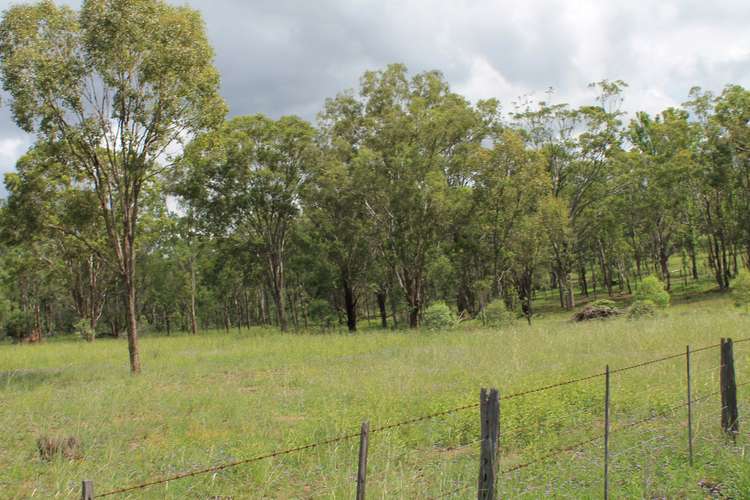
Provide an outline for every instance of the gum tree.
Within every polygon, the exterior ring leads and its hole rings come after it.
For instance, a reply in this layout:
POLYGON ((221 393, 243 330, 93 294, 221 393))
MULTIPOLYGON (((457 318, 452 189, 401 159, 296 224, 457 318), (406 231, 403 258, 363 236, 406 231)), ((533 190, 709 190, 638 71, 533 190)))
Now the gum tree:
POLYGON ((141 368, 138 347, 136 295, 136 263, 139 208, 143 190, 170 166, 167 153, 174 144, 187 135, 220 122, 226 111, 218 92, 219 76, 212 63, 213 52, 208 42, 200 14, 188 8, 171 6, 160 0, 85 0, 78 12, 46 0, 32 5, 16 5, 5 11, 0 28, 0 72, 4 89, 10 96, 10 105, 15 122, 23 129, 59 146, 68 160, 78 171, 82 188, 94 191, 125 299, 131 372, 138 373, 141 368))

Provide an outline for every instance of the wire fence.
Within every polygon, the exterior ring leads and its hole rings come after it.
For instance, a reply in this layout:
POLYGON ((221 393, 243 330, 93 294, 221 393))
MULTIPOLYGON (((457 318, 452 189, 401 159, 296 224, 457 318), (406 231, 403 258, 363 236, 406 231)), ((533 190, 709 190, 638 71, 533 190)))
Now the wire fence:
MULTIPOLYGON (((165 476, 95 494, 92 481, 83 481, 83 500, 119 495, 191 477, 218 472, 228 469, 307 451, 344 442, 349 442, 362 437, 362 431, 348 433, 311 443, 270 452, 247 458, 165 476)), ((721 394, 724 399, 723 391, 716 391, 658 410, 651 410, 648 415, 616 426, 604 432, 549 449, 531 458, 511 464, 497 471, 497 478, 514 474, 537 465, 544 464, 567 453, 572 453, 604 440, 608 435, 620 433, 672 415, 677 411, 704 402, 721 394)), ((640 362, 627 366, 612 369, 500 396, 499 402, 512 400, 562 387, 606 377, 608 385, 610 375, 621 373, 715 349, 722 348, 723 342, 640 362)), ((450 415, 480 408, 482 401, 459 406, 370 428, 369 435, 379 434, 402 427, 429 421, 450 415)), ((457 495, 477 486, 475 482, 467 480, 450 482, 446 491, 438 496, 424 498, 443 498, 457 495)), ((506 430, 500 429, 501 442, 510 442, 524 432, 538 430, 531 426, 519 426, 506 430)), ((484 444, 481 438, 443 450, 450 453, 468 449, 478 444, 484 444)), ((582 432, 576 426, 565 429, 554 429, 558 438, 582 432)), ((692 376, 724 369, 726 366, 722 360, 722 364, 694 372, 692 376)), ((371 480, 383 480, 388 475, 381 472, 369 475, 371 480)), ((585 407, 569 414, 590 414, 591 408, 585 407)), ((319 488, 305 493, 307 499, 319 493, 319 488)), ((510 450, 502 445, 497 449, 500 456, 510 450)), ((749 337, 734 341, 735 345, 750 341, 749 337)), ((358 484, 358 491, 361 487, 363 496, 358 498, 364 498, 364 484, 358 484)), ((735 384, 735 388, 747 385, 749 382, 735 384)), ((621 456, 630 449, 620 451, 615 457, 621 456)), ((732 378, 734 369, 732 365, 732 378)))

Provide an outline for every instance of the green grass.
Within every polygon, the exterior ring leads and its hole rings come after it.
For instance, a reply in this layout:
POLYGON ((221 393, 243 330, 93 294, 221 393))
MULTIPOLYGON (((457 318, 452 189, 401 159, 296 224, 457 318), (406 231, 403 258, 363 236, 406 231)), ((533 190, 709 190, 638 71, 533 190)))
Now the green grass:
MULTIPOLYGON (((78 497, 81 479, 94 479, 97 493, 177 472, 250 457, 355 431, 363 419, 377 426, 477 401, 480 387, 498 387, 502 395, 603 371, 605 364, 617 367, 718 342, 720 337, 750 337, 750 317, 732 308, 728 298, 697 287, 675 297, 675 305, 655 319, 633 322, 622 319, 574 325, 567 314, 546 312, 529 328, 522 322, 499 332, 468 326, 453 332, 430 333, 369 331, 355 335, 280 334, 270 330, 211 332, 197 336, 143 337, 142 344, 143 375, 129 376, 125 341, 100 339, 93 343, 65 339, 38 345, 0 345, 0 497, 5 498, 78 497), (34 441, 41 435, 76 436, 83 444, 84 459, 40 461, 34 441)), ((718 431, 720 401, 715 397, 696 405, 696 465, 690 469, 686 456, 685 410, 612 435, 611 486, 614 498, 704 498, 699 482, 719 483, 723 495, 748 499, 750 472, 747 455, 749 422, 741 422, 742 433, 735 446, 725 442, 718 431)), ((368 498, 424 498, 468 486, 454 498, 471 498, 477 474, 478 410, 473 409, 371 435, 368 498)), ((353 440, 153 487, 116 498, 205 498, 212 494, 244 498, 352 498, 355 485, 357 440, 353 440)), ((603 378, 599 378, 505 401, 501 405, 501 469, 528 461, 550 450, 601 434, 603 426, 603 378)), ((503 497, 601 498, 602 442, 598 441, 548 461, 502 476, 500 486, 503 497)), ((685 401, 684 358, 680 358, 612 376, 612 428, 685 401)), ((694 354, 694 395, 718 391, 718 349, 694 354)), ((750 341, 735 346, 738 384, 750 380, 750 341)), ((750 414, 750 385, 739 388, 740 417, 750 414)))

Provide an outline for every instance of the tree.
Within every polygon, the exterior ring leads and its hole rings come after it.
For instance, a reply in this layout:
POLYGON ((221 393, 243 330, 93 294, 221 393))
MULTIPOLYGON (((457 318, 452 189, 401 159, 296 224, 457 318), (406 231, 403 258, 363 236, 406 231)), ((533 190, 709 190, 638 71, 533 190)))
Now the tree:
POLYGON ((163 164, 169 147, 186 135, 216 124, 224 115, 225 107, 218 93, 219 77, 212 64, 213 53, 206 37, 200 14, 186 7, 174 7, 161 0, 85 0, 79 12, 44 0, 33 5, 17 5, 7 10, 0 25, 0 66, 4 90, 9 93, 11 108, 15 122, 27 132, 35 132, 49 141, 60 144, 69 159, 96 196, 117 271, 126 296, 128 341, 131 372, 138 373, 141 368, 138 346, 136 295, 136 246, 140 197, 145 185, 163 172, 170 164, 163 164))
POLYGON ((107 295, 113 284, 113 270, 107 266, 108 255, 102 223, 97 216, 97 201, 93 192, 80 188, 74 171, 70 170, 67 165, 56 161, 59 151, 54 147, 42 143, 34 146, 17 163, 15 172, 6 174, 5 182, 9 193, 8 203, 4 210, 1 237, 8 245, 26 245, 28 249, 43 246, 46 250, 38 254, 41 262, 47 267, 57 268, 72 300, 72 305, 79 318, 87 324, 88 340, 94 340, 98 321, 102 315, 107 295))
POLYGON ((630 124, 628 136, 633 146, 630 157, 633 164, 630 181, 639 215, 643 218, 640 225, 644 233, 650 233, 655 254, 658 260, 662 279, 666 282, 667 290, 671 289, 670 271, 668 265, 669 259, 675 250, 680 231, 683 227, 689 207, 690 191, 687 181, 692 177, 691 147, 693 143, 693 131, 688 122, 688 115, 685 111, 669 108, 653 119, 647 114, 641 111, 630 124))
POLYGON ((428 263, 433 256, 448 221, 448 192, 461 184, 460 175, 456 176, 456 169, 468 145, 482 143, 484 126, 479 114, 464 98, 452 92, 441 74, 435 71, 420 73, 409 79, 404 65, 393 64, 381 71, 369 71, 363 76, 360 91, 366 129, 364 145, 369 155, 363 162, 362 182, 370 188, 364 200, 377 225, 379 249, 403 292, 409 309, 409 326, 418 328, 420 315, 425 304, 425 285, 428 263))
POLYGON ((285 263, 289 235, 300 209, 302 191, 311 167, 317 160, 314 129, 306 122, 294 116, 283 117, 276 121, 260 115, 235 118, 225 123, 220 129, 200 135, 189 144, 182 159, 184 170, 178 191, 214 229, 215 236, 222 237, 232 236, 244 242, 246 248, 261 258, 265 264, 266 275, 272 291, 278 325, 283 330, 287 329, 285 278, 285 263))
POLYGON ((320 141, 325 154, 312 170, 304 198, 305 211, 320 242, 320 250, 337 267, 349 331, 354 332, 357 328, 357 307, 360 294, 366 286, 366 273, 371 264, 373 251, 373 222, 365 202, 369 186, 362 179, 361 169, 366 168, 367 154, 360 154, 365 136, 363 104, 349 94, 345 93, 326 101, 324 110, 320 115, 320 141))

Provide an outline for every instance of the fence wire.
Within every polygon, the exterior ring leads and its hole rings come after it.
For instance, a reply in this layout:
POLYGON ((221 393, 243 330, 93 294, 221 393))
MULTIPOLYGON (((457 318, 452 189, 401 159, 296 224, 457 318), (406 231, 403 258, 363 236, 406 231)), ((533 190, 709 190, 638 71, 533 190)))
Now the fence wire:
MULTIPOLYGON (((151 480, 138 484, 115 489, 96 495, 96 499, 146 488, 152 486, 199 475, 218 472, 226 469, 287 455, 357 438, 361 435, 358 431, 328 439, 296 447, 280 450, 245 459, 225 463, 196 470, 179 473, 151 480)), ((380 433, 389 430, 479 407, 481 403, 472 403, 393 423, 371 428, 370 434, 380 433)), ((567 380, 499 397, 501 401, 510 400, 560 387, 582 382, 606 376, 606 372, 599 372, 586 376, 567 380)), ((563 453, 574 450, 603 438, 603 436, 598 436, 547 453, 530 462, 517 465, 502 471, 502 475, 521 469, 563 453)), ((681 352, 619 368, 610 369, 610 375, 627 371, 686 356, 686 352, 681 352)), ((689 351, 695 353, 717 348, 722 344, 714 344, 689 351)), ((638 425, 658 417, 658 415, 633 423, 629 426, 638 425)), ((750 341, 749 337, 733 341, 734 344, 750 341)), ((687 406, 686 402, 668 411, 687 406)))

